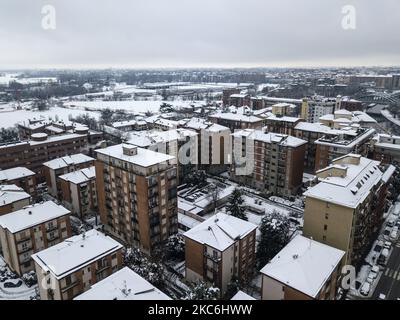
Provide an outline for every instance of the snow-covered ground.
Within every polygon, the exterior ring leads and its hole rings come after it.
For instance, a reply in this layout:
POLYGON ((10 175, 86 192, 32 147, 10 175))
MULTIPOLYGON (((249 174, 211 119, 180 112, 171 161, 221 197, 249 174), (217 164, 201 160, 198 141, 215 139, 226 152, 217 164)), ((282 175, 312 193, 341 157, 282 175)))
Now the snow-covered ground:
POLYGON ((100 116, 99 112, 92 111, 78 110, 80 109, 75 110, 66 108, 57 107, 53 107, 48 110, 44 111, 18 110, 11 111, 7 112, 0 112, 0 128, 5 128, 12 127, 19 122, 28 121, 26 120, 35 118, 38 119, 42 118, 47 120, 51 119, 55 120, 58 116, 59 121, 60 120, 68 121, 70 116, 76 117, 74 116, 82 115, 88 113, 92 117, 98 119, 100 116))
MULTIPOLYGON (((19 278, 15 279, 12 279, 4 281, 5 282, 0 282, 0 300, 30 300, 30 297, 36 296, 36 291, 37 285, 31 287, 27 287, 23 282, 21 286, 14 288, 8 288, 4 287, 4 284, 8 282, 12 282, 14 283, 18 282, 19 278)), ((9 268, 6 265, 3 259, 4 258, 0 256, 0 270, 8 272, 10 272, 9 268)))

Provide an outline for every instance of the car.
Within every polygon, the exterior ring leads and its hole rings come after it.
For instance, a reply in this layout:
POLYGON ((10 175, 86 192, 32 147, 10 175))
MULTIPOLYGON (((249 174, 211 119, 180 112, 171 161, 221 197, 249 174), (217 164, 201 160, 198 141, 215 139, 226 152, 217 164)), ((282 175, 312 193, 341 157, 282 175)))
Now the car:
POLYGON ((400 219, 398 219, 395 225, 395 226, 400 227, 400 219))
POLYGON ((18 280, 17 282, 5 282, 4 285, 5 288, 16 288, 21 286, 22 284, 22 280, 18 280))
POLYGON ((385 240, 389 240, 390 235, 391 231, 391 228, 387 227, 386 227, 383 233, 383 236, 385 240))
POLYGON ((386 300, 386 295, 381 293, 382 294, 379 294, 378 300, 386 300))
POLYGON ((383 265, 386 264, 387 259, 389 256, 389 250, 385 248, 385 250, 384 248, 378 258, 378 264, 379 264, 383 265))
POLYGON ((384 245, 384 249, 385 248, 389 250, 391 249, 392 243, 389 241, 385 241, 384 245))
POLYGON ((367 283, 372 284, 374 282, 375 278, 375 276, 370 272, 368 275, 368 276, 366 280, 367 283))
POLYGON ((370 283, 366 282, 362 285, 362 286, 360 290, 361 295, 365 296, 369 296, 368 295, 370 291, 371 287, 370 283))
POLYGON ((387 226, 392 227, 394 226, 396 221, 394 220, 396 219, 392 218, 388 220, 387 225, 387 226))
POLYGON ((390 233, 390 239, 394 241, 398 238, 398 231, 394 230, 390 233))
POLYGON ((375 271, 371 269, 370 273, 369 273, 368 277, 370 277, 374 279, 376 279, 378 275, 378 272, 375 272, 375 271))
POLYGON ((378 274, 380 270, 379 266, 376 265, 372 267, 371 271, 376 273, 377 274, 378 274))

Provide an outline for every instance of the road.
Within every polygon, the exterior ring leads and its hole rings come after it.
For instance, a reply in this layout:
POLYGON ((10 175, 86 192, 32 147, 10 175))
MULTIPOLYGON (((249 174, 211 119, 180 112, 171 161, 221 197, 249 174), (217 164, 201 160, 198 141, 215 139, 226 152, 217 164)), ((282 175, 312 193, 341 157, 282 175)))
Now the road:
POLYGON ((386 295, 386 300, 395 300, 400 297, 400 241, 398 238, 397 242, 393 243, 393 249, 388 261, 376 287, 373 295, 371 299, 377 299, 381 293, 386 295))

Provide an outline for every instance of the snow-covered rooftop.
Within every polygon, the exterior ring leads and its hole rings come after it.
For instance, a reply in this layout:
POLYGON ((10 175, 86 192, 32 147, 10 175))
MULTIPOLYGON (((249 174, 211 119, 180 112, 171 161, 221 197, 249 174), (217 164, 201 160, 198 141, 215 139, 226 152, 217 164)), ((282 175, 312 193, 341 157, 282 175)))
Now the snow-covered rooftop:
POLYGON ((122 160, 143 167, 147 167, 168 161, 169 161, 175 158, 169 155, 138 147, 137 148, 137 155, 127 155, 123 153, 123 144, 119 144, 105 148, 95 150, 97 153, 122 160))
POLYGON ((345 252, 313 240, 307 238, 301 235, 298 235, 287 245, 266 265, 261 269, 261 273, 301 292, 313 298, 315 298, 325 283, 329 278, 343 257, 345 252))
POLYGON ((270 133, 265 133, 261 130, 247 129, 234 132, 231 136, 238 137, 247 137, 247 138, 268 143, 278 143, 283 146, 296 147, 300 146, 307 143, 307 141, 288 135, 274 133, 268 132, 270 133))
POLYGON ((90 289, 75 298, 74 300, 171 300, 171 298, 166 295, 132 270, 125 266, 124 268, 116 272, 99 282, 94 284, 90 289))
POLYGON ((35 174, 34 172, 25 167, 14 167, 16 168, 12 168, 4 170, 0 170, 0 182, 3 181, 10 181, 12 180, 24 178, 30 176, 34 176, 35 174))
POLYGON ((256 299, 244 292, 240 290, 230 299, 233 300, 256 300, 256 299))
POLYGON ((383 174, 379 167, 380 162, 369 159, 358 155, 349 154, 332 161, 331 165, 326 168, 319 170, 317 173, 320 182, 316 185, 308 189, 304 194, 305 196, 319 199, 355 209, 359 204, 363 202, 370 193, 372 188, 381 181, 383 174), (360 164, 352 163, 347 159, 359 157, 360 164), (329 174, 329 170, 341 169, 341 174, 329 174))
POLYGON ((86 155, 79 153, 81 154, 76 154, 55 159, 51 160, 47 162, 43 163, 43 165, 50 168, 54 170, 67 167, 71 165, 80 164, 92 161, 94 161, 94 159, 86 155))
POLYGON ((227 120, 244 122, 248 122, 253 123, 260 122, 263 120, 262 119, 258 117, 251 114, 240 113, 238 112, 234 113, 230 112, 217 112, 217 113, 210 115, 210 118, 222 119, 227 120))
POLYGON ((84 183, 89 181, 95 179, 96 175, 94 166, 88 168, 86 168, 76 171, 75 171, 59 176, 60 179, 72 182, 72 183, 77 184, 84 183))
POLYGON ((21 188, 15 185, 0 185, 0 206, 8 205, 9 204, 25 199, 29 199, 31 196, 27 193, 21 188))
POLYGON ((241 239, 257 228, 254 224, 238 218, 219 212, 205 221, 189 230, 183 235, 195 241, 212 247, 220 251, 223 251, 229 247, 238 240, 241 239))
POLYGON ((57 218, 66 215, 71 212, 62 206, 58 205, 51 201, 48 201, 43 203, 27 206, 20 210, 12 212, 6 215, 0 216, 0 224, 3 228, 7 228, 10 232, 15 233, 34 226, 57 218))
POLYGON ((41 251, 33 255, 32 258, 43 270, 51 272, 57 279, 60 279, 114 252, 122 248, 121 244, 110 237, 96 230, 93 229, 83 234, 71 237, 58 244, 41 251))

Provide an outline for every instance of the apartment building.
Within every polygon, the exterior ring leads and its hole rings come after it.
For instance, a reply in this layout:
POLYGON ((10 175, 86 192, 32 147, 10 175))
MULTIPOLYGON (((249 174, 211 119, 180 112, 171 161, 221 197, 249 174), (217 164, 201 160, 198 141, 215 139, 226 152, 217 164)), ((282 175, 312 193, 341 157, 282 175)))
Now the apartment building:
POLYGON ((351 98, 347 96, 341 97, 343 96, 339 96, 337 97, 336 110, 341 109, 345 109, 352 112, 357 111, 362 111, 363 109, 363 105, 361 101, 354 99, 351 98))
POLYGON ((199 146, 198 141, 198 133, 193 130, 181 128, 165 131, 139 131, 130 133, 129 139, 127 142, 142 148, 150 149, 150 150, 167 154, 173 156, 175 159, 170 162, 177 165, 178 175, 178 185, 188 175, 197 168, 198 160, 198 150, 199 146))
POLYGON ((222 94, 222 101, 224 106, 228 106, 230 102, 230 99, 231 95, 236 94, 240 94, 240 88, 225 88, 227 89, 223 89, 222 94))
POLYGON ((25 121, 19 122, 17 126, 20 139, 30 139, 33 134, 38 133, 46 133, 49 135, 57 135, 62 134, 68 131, 68 130, 72 130, 75 126, 82 126, 81 124, 73 123, 69 121, 48 121, 41 119, 37 119, 29 119, 25 121))
POLYGON ((74 300, 150 300, 171 300, 171 298, 155 287, 142 277, 128 267, 125 267, 120 270, 112 274, 106 278, 92 285, 89 290, 88 290, 74 298, 74 300))
POLYGON ((30 204, 31 202, 31 196, 27 193, 21 188, 15 185, 0 185, 0 216, 20 209, 30 204))
POLYGON ((71 172, 58 177, 61 192, 60 199, 65 207, 71 210, 72 214, 76 215, 82 219, 86 218, 91 213, 97 210, 97 201, 96 180, 95 167, 91 165, 91 167, 71 172))
POLYGON ((333 130, 327 133, 317 140, 315 142, 316 146, 315 165, 315 172, 326 167, 335 159, 350 153, 356 153, 365 156, 368 154, 369 148, 369 143, 375 134, 375 130, 370 128, 343 128, 340 130, 333 130))
POLYGON ((373 234, 379 230, 383 220, 383 213, 387 204, 386 199, 388 187, 388 182, 393 171, 389 167, 387 172, 380 167, 380 162, 369 159, 356 154, 348 154, 332 161, 331 165, 316 172, 319 183, 307 190, 304 194, 306 198, 305 205, 303 234, 307 237, 311 237, 315 240, 346 252, 345 263, 356 265, 369 249, 373 234))
POLYGON ((295 117, 283 116, 278 116, 272 115, 264 119, 264 123, 268 129, 269 132, 277 133, 279 134, 294 135, 294 129, 298 123, 303 122, 304 120, 300 118, 295 117))
POLYGON ((263 192, 277 195, 286 196, 295 195, 298 191, 302 184, 303 173, 304 169, 304 160, 307 141, 287 135, 263 132, 262 130, 257 130, 245 129, 247 130, 238 131, 233 134, 233 150, 234 160, 231 169, 231 178, 237 182, 246 184, 263 192), (249 168, 251 172, 241 173, 244 167, 249 168))
POLYGON ((193 118, 184 125, 187 128, 194 130, 199 134, 198 139, 199 137, 198 145, 199 143, 198 155, 199 159, 198 162, 201 168, 216 173, 224 171, 231 162, 231 130, 227 127, 198 118, 193 118))
POLYGON ((75 154, 54 159, 47 162, 43 163, 43 167, 42 171, 46 179, 49 194, 55 197, 59 198, 61 195, 61 186, 58 177, 65 174, 93 166, 95 162, 95 159, 79 152, 78 154, 75 154))
POLYGON ((126 244, 136 246, 149 253, 159 244, 177 231, 177 175, 176 166, 170 164, 174 157, 128 144, 121 144, 97 150, 96 173, 96 178, 99 212, 106 232, 116 237, 126 244))
POLYGON ((185 243, 185 255, 186 279, 193 282, 199 280, 207 281, 218 287, 221 291, 221 296, 225 293, 229 283, 234 276, 241 282, 246 282, 252 273, 255 262, 255 239, 257 226, 251 223, 224 213, 218 213, 184 233, 185 243))
POLYGON ((22 141, 14 143, 0 145, 0 169, 6 169, 23 166, 33 171, 38 175, 36 177, 38 182, 44 182, 45 178, 42 170, 42 166, 44 162, 68 155, 82 153, 90 155, 98 142, 102 140, 102 134, 97 132, 90 131, 85 127, 76 127, 74 132, 60 135, 50 136, 44 133, 34 133, 29 141, 22 141))
POLYGON ((17 211, 4 215, 0 217, 0 237, 2 250, 5 261, 12 270, 21 275, 30 271, 34 270, 34 265, 31 259, 32 254, 52 246, 71 236, 71 228, 69 218, 70 211, 61 206, 49 201, 43 203, 27 206, 17 211))
POLYGON ((266 265, 261 269, 262 279, 262 300, 334 300, 338 286, 338 282, 341 272, 342 262, 345 252, 305 237, 301 235, 297 235, 266 265))
POLYGON ((35 265, 36 274, 38 279, 41 300, 70 300, 88 290, 93 285, 121 269, 122 265, 122 245, 116 241, 100 232, 95 230, 90 230, 83 234, 71 237, 60 243, 32 255, 35 265))
POLYGON ((36 196, 36 178, 34 172, 24 167, 17 167, 4 170, 0 170, 0 185, 2 184, 15 185, 21 188, 32 196, 36 196))
POLYGON ((257 116, 253 115, 253 111, 252 111, 247 107, 239 107, 241 108, 236 108, 225 111, 220 111, 209 116, 209 120, 214 123, 227 127, 233 132, 238 129, 254 128, 252 129, 261 128, 263 125, 263 120, 257 116))
POLYGON ((272 105, 272 114, 274 114, 276 116, 294 116, 296 112, 296 107, 294 104, 284 103, 279 103, 272 105))
POLYGON ((370 152, 373 159, 380 161, 386 164, 396 163, 400 165, 400 136, 397 136, 385 134, 377 134, 371 141, 370 152))
POLYGON ((250 95, 248 94, 234 93, 236 94, 231 94, 229 98, 229 105, 239 107, 246 106, 250 106, 250 95))
POLYGON ((367 114, 361 111, 357 111, 351 112, 345 109, 336 110, 333 114, 326 115, 319 118, 319 122, 331 128, 340 129, 350 127, 375 128, 377 123, 377 121, 367 114))

